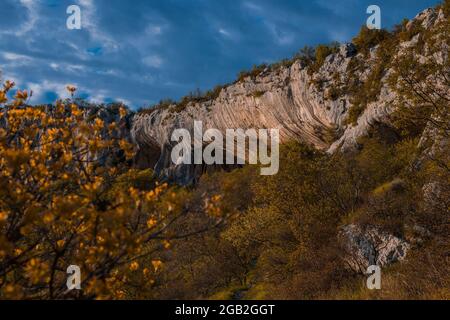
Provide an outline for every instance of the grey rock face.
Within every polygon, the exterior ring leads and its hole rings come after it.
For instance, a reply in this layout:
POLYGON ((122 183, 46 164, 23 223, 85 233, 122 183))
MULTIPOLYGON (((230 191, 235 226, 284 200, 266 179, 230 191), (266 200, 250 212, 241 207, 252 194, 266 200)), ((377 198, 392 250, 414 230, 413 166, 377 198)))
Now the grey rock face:
POLYGON ((346 58, 352 57, 356 55, 357 54, 357 50, 355 46, 351 43, 347 43, 349 44, 344 44, 344 45, 340 47, 340 55, 346 58))
POLYGON ((405 258, 410 246, 407 242, 390 234, 378 230, 372 227, 364 229, 356 225, 348 225, 341 230, 340 238, 346 253, 345 260, 350 268, 355 272, 366 273, 368 266, 375 265, 382 267, 401 260, 405 258))
MULTIPOLYGON (((186 183, 194 180, 204 168, 176 166, 170 162, 170 152, 174 143, 169 140, 174 129, 183 128, 193 132, 194 120, 203 122, 203 130, 214 128, 225 132, 226 129, 271 128, 279 129, 281 142, 295 140, 310 144, 321 150, 327 150, 331 153, 354 148, 359 137, 366 135, 373 126, 379 123, 388 123, 396 96, 388 87, 384 80, 380 95, 376 101, 368 105, 355 126, 346 124, 351 99, 345 93, 335 100, 327 98, 327 94, 335 82, 336 76, 341 79, 346 76, 347 67, 352 59, 361 58, 353 44, 343 44, 338 52, 327 57, 325 62, 318 72, 310 75, 300 62, 295 62, 289 67, 282 66, 276 70, 267 69, 254 78, 248 77, 223 89, 216 99, 200 103, 190 103, 181 112, 174 112, 169 108, 156 110, 150 113, 134 115, 131 135, 139 149, 137 163, 143 167, 154 167, 157 173, 164 177, 170 177, 176 181, 186 183), (320 87, 314 84, 320 82, 320 87)), ((428 9, 416 17, 429 27, 437 20, 438 14, 432 9, 428 9)), ((359 75, 363 80, 374 65, 375 47, 370 58, 364 59, 365 71, 359 75)))
MULTIPOLYGON (((337 136, 340 131, 344 130, 344 122, 349 104, 348 97, 343 97, 335 101, 325 99, 324 90, 319 90, 310 82, 315 79, 309 75, 299 62, 295 62, 290 68, 283 67, 273 72, 264 72, 254 79, 249 78, 224 88, 217 99, 201 103, 191 103, 181 112, 170 112, 171 108, 156 110, 149 114, 138 114, 134 116, 131 134, 139 149, 138 160, 144 166, 156 167, 156 172, 163 176, 175 174, 172 178, 177 181, 190 181, 195 178, 194 165, 189 168, 178 168, 170 162, 170 152, 174 144, 170 140, 172 132, 179 127, 189 130, 193 136, 194 121, 202 121, 204 130, 212 128, 218 129, 224 133, 226 129, 271 128, 279 129, 281 142, 292 140, 302 141, 313 145, 319 149, 326 150, 330 144, 326 141, 326 134, 330 131, 337 136), (181 172, 189 177, 181 176, 181 172)), ((346 45, 339 53, 329 57, 325 63, 319 76, 325 75, 329 77, 333 72, 344 72, 350 60, 351 45, 346 45)))

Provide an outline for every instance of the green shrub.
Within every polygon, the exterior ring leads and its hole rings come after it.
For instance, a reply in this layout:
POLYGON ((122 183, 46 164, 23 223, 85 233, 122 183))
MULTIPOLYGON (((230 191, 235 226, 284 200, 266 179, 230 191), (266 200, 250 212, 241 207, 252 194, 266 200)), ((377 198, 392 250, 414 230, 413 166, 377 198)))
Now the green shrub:
POLYGON ((409 21, 408 19, 404 19, 401 24, 394 27, 394 31, 393 33, 397 36, 400 41, 409 41, 416 35, 423 31, 423 28, 420 21, 413 21, 410 26, 411 27, 407 28, 409 21))
POLYGON ((371 29, 367 28, 367 26, 363 26, 361 29, 359 34, 353 39, 353 43, 354 43, 358 51, 367 56, 370 51, 370 49, 374 47, 389 37, 389 32, 385 30, 371 29))
POLYGON ((264 64, 260 64, 262 65, 254 65, 252 69, 248 71, 241 71, 238 75, 237 83, 245 80, 245 78, 249 77, 252 79, 254 79, 259 75, 267 68, 268 68, 268 65, 264 64))
POLYGON ((366 79, 363 83, 359 78, 359 74, 363 71, 364 65, 362 60, 354 58, 351 65, 347 70, 348 75, 346 76, 347 82, 344 90, 351 95, 350 101, 351 105, 346 123, 355 125, 359 117, 364 111, 369 103, 376 101, 381 91, 383 84, 383 78, 390 67, 391 62, 398 44, 399 38, 386 32, 379 33, 378 30, 370 30, 366 28, 368 30, 361 33, 359 37, 360 45, 364 42, 363 52, 376 42, 379 40, 374 62, 366 79), (367 42, 361 41, 366 37, 367 42))
POLYGON ((444 2, 442 4, 442 8, 444 12, 444 13, 447 18, 450 17, 450 0, 444 0, 444 2))
POLYGON ((314 63, 315 59, 315 50, 313 47, 305 46, 299 52, 294 55, 293 59, 296 60, 300 61, 303 66, 309 66, 314 63))
POLYGON ((315 52, 314 63, 309 67, 308 72, 310 75, 319 70, 323 65, 327 57, 332 54, 337 52, 339 48, 339 43, 333 43, 330 45, 320 45, 316 47, 315 52))
POLYGON ((264 95, 265 93, 265 91, 257 91, 259 90, 255 91, 252 93, 252 95, 254 98, 258 98, 264 95))

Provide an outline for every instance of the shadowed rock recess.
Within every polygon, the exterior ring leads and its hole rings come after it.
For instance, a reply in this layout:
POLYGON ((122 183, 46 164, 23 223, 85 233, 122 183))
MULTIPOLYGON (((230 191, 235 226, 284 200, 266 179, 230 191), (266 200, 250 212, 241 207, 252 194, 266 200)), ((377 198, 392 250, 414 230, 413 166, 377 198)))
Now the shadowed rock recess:
MULTIPOLYGON (((204 166, 186 165, 173 165, 169 155, 174 143, 169 140, 174 129, 183 128, 193 131, 194 120, 203 122, 203 129, 215 128, 221 130, 241 128, 275 128, 280 130, 280 138, 282 143, 292 139, 310 144, 317 148, 332 153, 340 150, 345 151, 356 147, 358 138, 367 134, 370 128, 379 124, 388 124, 396 96, 386 82, 391 70, 385 70, 381 80, 381 88, 375 100, 367 104, 355 123, 348 124, 349 109, 352 105, 352 98, 345 90, 337 96, 331 94, 332 90, 348 77, 348 73, 352 62, 358 61, 363 64, 354 75, 364 81, 377 65, 376 54, 378 47, 370 48, 368 55, 358 51, 353 43, 341 45, 336 53, 328 55, 323 64, 317 71, 313 72, 299 60, 295 61, 289 66, 281 66, 275 69, 268 67, 255 76, 249 76, 223 88, 216 98, 201 102, 190 102, 180 111, 174 104, 164 108, 157 108, 136 114, 132 122, 131 135, 139 150, 136 161, 137 165, 142 168, 154 168, 158 175, 181 184, 193 183, 208 168, 204 166)), ((427 9, 407 24, 409 29, 418 24, 428 30, 436 26, 443 18, 443 13, 433 9, 427 9)), ((417 37, 401 43, 394 56, 402 53, 417 37)))

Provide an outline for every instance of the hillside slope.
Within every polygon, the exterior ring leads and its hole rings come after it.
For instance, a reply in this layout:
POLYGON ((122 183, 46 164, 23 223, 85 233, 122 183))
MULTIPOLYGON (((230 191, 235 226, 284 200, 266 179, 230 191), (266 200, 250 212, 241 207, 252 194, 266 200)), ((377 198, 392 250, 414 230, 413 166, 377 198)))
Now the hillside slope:
POLYGON ((357 147, 357 139, 367 134, 374 125, 382 123, 389 124, 389 116, 393 111, 397 95, 388 83, 388 78, 391 73, 390 64, 397 57, 416 44, 422 33, 438 29, 445 19, 442 9, 427 9, 418 15, 398 32, 403 34, 394 50, 384 62, 379 43, 370 43, 365 47, 352 43, 341 45, 335 53, 329 54, 316 71, 298 59, 289 65, 282 65, 275 68, 267 67, 257 74, 247 76, 231 85, 223 88, 215 99, 201 102, 190 102, 181 109, 175 105, 139 113, 134 117, 131 134, 139 149, 137 162, 140 167, 154 167, 159 175, 171 178, 183 184, 192 182, 206 168, 195 166, 174 166, 170 159, 171 144, 170 137, 174 129, 185 128, 192 132, 194 120, 203 122, 204 129, 216 128, 224 132, 228 128, 279 128, 282 142, 294 140, 310 144, 319 149, 334 152, 339 149, 348 150, 357 147), (349 79, 353 79, 354 83, 349 83, 349 79))

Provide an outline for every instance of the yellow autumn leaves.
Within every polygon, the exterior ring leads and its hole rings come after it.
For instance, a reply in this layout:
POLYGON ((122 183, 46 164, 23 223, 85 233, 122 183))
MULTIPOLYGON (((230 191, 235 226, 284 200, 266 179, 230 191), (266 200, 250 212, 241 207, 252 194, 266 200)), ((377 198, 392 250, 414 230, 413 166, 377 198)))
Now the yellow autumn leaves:
MULTIPOLYGON (((118 130, 120 121, 126 121, 127 111, 121 105, 112 121, 86 114, 90 111, 76 105, 73 101, 64 102, 58 101, 53 107, 43 106, 30 107, 24 104, 31 94, 24 91, 17 91, 13 101, 8 101, 8 91, 14 87, 13 82, 5 82, 0 92, 0 298, 17 298, 62 299, 72 297, 65 287, 67 265, 79 265, 83 275, 82 292, 76 293, 86 298, 127 298, 129 286, 151 286, 163 265, 159 252, 170 248, 170 242, 163 239, 170 230, 170 223, 180 212, 181 207, 172 203, 177 199, 171 194, 166 195, 169 188, 167 184, 152 185, 150 180, 144 185, 121 188, 116 186, 130 170, 129 165, 122 158, 131 159, 134 155, 134 148, 118 130), (138 277, 135 272, 145 266, 138 277)), ((67 87, 72 96, 76 93, 76 87, 67 87)))
POLYGON ((71 95, 73 97, 77 89, 74 85, 67 85, 66 88, 67 90, 71 95))
POLYGON ((0 212, 0 222, 5 221, 6 221, 6 220, 8 216, 9 215, 5 212, 0 212))
POLYGON ((6 93, 2 90, 0 90, 0 103, 5 103, 7 100, 6 93))
POLYGON ((8 80, 4 83, 3 88, 4 89, 0 89, 0 104, 2 104, 8 101, 7 96, 8 91, 12 89, 14 87, 15 83, 8 80))
MULTIPOLYGON (((157 272, 162 267, 163 263, 162 261, 158 259, 159 260, 152 260, 151 262, 154 272, 157 272)), ((129 268, 131 271, 137 271, 140 267, 139 263, 136 261, 131 262, 129 268)), ((150 272, 151 271, 147 268, 144 268, 143 270, 143 274, 146 276, 148 276, 150 272)))

